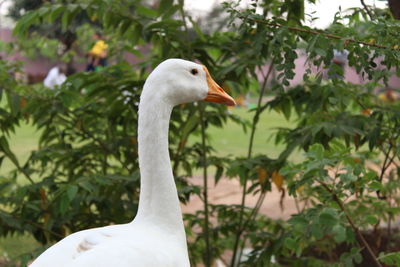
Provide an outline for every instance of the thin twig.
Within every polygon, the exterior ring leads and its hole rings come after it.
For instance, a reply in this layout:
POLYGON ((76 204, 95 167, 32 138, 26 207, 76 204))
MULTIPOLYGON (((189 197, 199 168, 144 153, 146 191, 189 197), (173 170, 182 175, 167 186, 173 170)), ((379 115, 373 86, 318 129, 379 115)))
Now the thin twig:
POLYGON ((318 180, 319 183, 331 194, 333 199, 338 205, 340 209, 341 209, 354 232, 358 237, 357 241, 361 244, 360 245, 365 247, 372 258, 377 267, 383 267, 382 265, 377 258, 366 240, 358 228, 355 224, 350 216, 349 216, 347 211, 343 203, 339 198, 335 192, 325 183, 322 181, 318 180))
MULTIPOLYGON (((209 221, 208 198, 207 161, 206 136, 204 106, 202 103, 199 103, 198 108, 200 116, 201 129, 202 151, 203 177, 203 197, 205 218, 204 225, 204 232, 206 247, 204 258, 204 263, 206 267, 211 267, 212 253, 210 240, 209 229, 209 221)), ((179 10, 182 18, 183 24, 185 30, 186 36, 185 36, 188 42, 189 54, 190 55, 189 59, 193 60, 193 50, 190 42, 189 41, 189 30, 186 21, 187 16, 183 8, 184 4, 184 0, 179 0, 179 10)), ((177 163, 175 167, 174 163, 174 170, 176 171, 178 167, 179 163, 177 163)), ((176 155, 177 157, 179 154, 179 146, 176 155)))
MULTIPOLYGON (((255 219, 262 204, 264 200, 266 195, 266 191, 264 191, 259 195, 259 199, 258 197, 255 207, 252 209, 251 213, 248 218, 244 223, 242 228, 241 229, 241 233, 243 233, 247 227, 249 223, 255 219)), ((244 247, 246 243, 246 237, 244 237, 244 239, 240 247, 238 259, 242 259, 241 258, 243 254, 244 247)))
MULTIPOLYGON (((130 173, 131 171, 127 165, 123 162, 115 151, 111 149, 100 139, 96 137, 89 131, 88 131, 82 126, 81 130, 84 134, 85 135, 92 139, 96 142, 103 148, 104 152, 105 152, 115 156, 114 157, 122 166, 124 168, 130 173)), ((106 154, 105 156, 107 156, 106 154)))
POLYGON ((49 233, 59 238, 64 238, 65 236, 59 233, 53 231, 49 229, 47 229, 39 223, 31 221, 25 219, 14 215, 14 219, 15 218, 21 221, 22 221, 27 224, 29 224, 40 229, 45 232, 49 233))
MULTIPOLYGON (((192 46, 190 41, 189 43, 188 39, 189 41, 189 29, 186 22, 186 14, 183 7, 184 5, 184 0, 179 0, 179 11, 182 18, 183 24, 185 31, 186 36, 185 37, 187 40, 188 42, 187 42, 190 54, 189 52, 188 54, 190 55, 188 58, 188 59, 193 60, 192 46)), ((180 148, 180 144, 178 144, 178 147, 174 157, 173 173, 175 176, 178 169, 180 161, 179 162, 178 158, 180 155, 181 150, 183 150, 184 147, 180 148)), ((189 114, 188 117, 189 118, 194 114, 189 114)), ((183 141, 183 137, 182 136, 181 141, 183 141)))
MULTIPOLYGON (((185 146, 184 140, 187 139, 188 135, 184 136, 183 135, 179 137, 180 141, 176 150, 176 152, 174 156, 172 158, 174 162, 173 167, 173 172, 174 176, 176 175, 179 167, 180 159, 179 161, 180 153, 184 150, 185 146)), ((182 129, 186 127, 187 123, 189 123, 190 119, 194 114, 195 113, 195 109, 191 109, 188 115, 186 120, 186 124, 183 125, 182 129)), ((180 133, 183 133, 183 131, 180 131, 180 133)))
POLYGON ((366 11, 371 21, 372 19, 373 21, 373 16, 369 8, 365 3, 364 0, 360 0, 361 2, 361 3, 366 11))
MULTIPOLYGON (((271 62, 267 73, 264 77, 263 83, 261 87, 260 94, 258 100, 256 112, 253 118, 252 128, 251 131, 247 159, 251 158, 252 154, 253 145, 256 128, 259 118, 261 111, 261 104, 262 100, 266 87, 267 82, 272 71, 275 57, 271 62)), ((235 237, 235 241, 233 251, 233 255, 231 261, 231 267, 235 267, 238 248, 240 240, 243 230, 244 222, 243 224, 246 196, 248 177, 244 177, 244 183, 242 193, 241 206, 239 216, 239 228, 237 232, 235 237)))
POLYGON ((247 220, 245 221, 243 225, 242 230, 243 231, 247 228, 248 224, 255 219, 258 213, 258 212, 261 207, 266 196, 267 191, 263 191, 260 195, 258 199, 257 200, 256 204, 247 220))
MULTIPOLYGON (((386 171, 394 161, 395 157, 396 157, 396 153, 394 152, 392 157, 390 157, 390 153, 393 147, 393 145, 391 141, 389 139, 389 147, 386 153, 382 147, 381 150, 385 156, 384 162, 382 167, 381 172, 379 179, 379 182, 382 182, 383 178, 384 175, 386 171)), ((379 199, 385 199, 385 196, 381 196, 380 193, 379 189, 378 191, 376 191, 376 192, 379 199)), ((395 134, 397 135, 392 139, 394 140, 398 138, 399 134, 395 134)))
POLYGON ((201 102, 198 107, 199 109, 201 125, 202 152, 203 174, 203 180, 204 186, 203 190, 204 206, 205 219, 204 226, 204 231, 206 247, 205 256, 205 267, 211 267, 212 251, 211 251, 209 231, 209 226, 208 228, 209 221, 208 198, 208 184, 207 165, 206 144, 205 121, 204 110, 204 106, 201 102))
POLYGON ((390 143, 389 142, 389 147, 387 152, 382 152, 386 155, 385 156, 383 164, 379 178, 379 181, 382 182, 384 174, 385 173, 387 168, 388 168, 387 162, 388 162, 390 156, 390 152, 392 148, 392 144, 390 143))
POLYGON ((300 213, 301 211, 300 207, 298 201, 299 203, 298 197, 294 196, 293 199, 294 197, 295 208, 296 206, 297 213, 300 213))
MULTIPOLYGON (((108 153, 114 156, 114 157, 121 165, 124 168, 129 172, 127 173, 131 173, 131 171, 129 167, 122 161, 116 151, 109 148, 104 142, 89 131, 88 132, 82 124, 80 131, 76 131, 76 135, 77 134, 85 138, 88 137, 92 139, 99 144, 104 151, 104 152, 108 153)), ((72 120, 74 120, 75 119, 74 114, 68 113, 67 112, 66 116, 72 120)), ((71 123, 68 120, 60 116, 57 118, 67 123, 71 123)))
MULTIPOLYGON (((394 219, 392 214, 390 211, 388 215, 387 230, 387 236, 390 237, 391 237, 392 220, 394 219)), ((387 202, 389 209, 387 210, 391 210, 392 207, 391 202, 391 194, 387 194, 390 196, 387 198, 387 202)), ((393 176, 389 175, 389 183, 393 181, 392 177, 393 176)))
POLYGON ((9 157, 10 160, 15 166, 18 170, 19 171, 33 184, 35 184, 35 183, 27 171, 21 167, 17 159, 16 161, 13 160, 9 157))
POLYGON ((337 35, 332 34, 303 28, 282 25, 277 23, 271 22, 264 20, 246 17, 244 16, 239 16, 241 19, 258 23, 263 24, 270 26, 282 28, 286 28, 292 31, 306 33, 310 34, 323 36, 332 39, 340 40, 344 40, 347 43, 354 43, 367 46, 383 49, 385 49, 400 50, 400 48, 396 48, 367 42, 351 39, 337 35))
POLYGON ((186 20, 187 15, 186 14, 184 8, 184 4, 185 0, 179 0, 179 11, 181 15, 186 35, 185 36, 189 50, 189 52, 190 58, 188 59, 193 59, 193 49, 190 41, 188 40, 190 39, 189 30, 186 20))

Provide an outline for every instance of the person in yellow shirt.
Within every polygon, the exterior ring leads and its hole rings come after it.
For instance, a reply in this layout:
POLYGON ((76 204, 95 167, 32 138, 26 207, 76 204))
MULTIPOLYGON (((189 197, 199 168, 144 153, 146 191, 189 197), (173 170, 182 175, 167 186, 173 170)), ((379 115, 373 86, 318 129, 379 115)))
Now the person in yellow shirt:
POLYGON ((103 67, 107 65, 107 60, 106 62, 107 54, 107 50, 108 46, 104 40, 104 39, 100 33, 96 32, 93 37, 93 38, 96 42, 92 48, 88 53, 88 64, 86 68, 86 71, 94 71, 103 67))
POLYGON ((391 103, 397 100, 397 96, 395 94, 394 90, 390 88, 386 88, 386 89, 379 94, 378 93, 378 98, 383 101, 389 103, 391 103))

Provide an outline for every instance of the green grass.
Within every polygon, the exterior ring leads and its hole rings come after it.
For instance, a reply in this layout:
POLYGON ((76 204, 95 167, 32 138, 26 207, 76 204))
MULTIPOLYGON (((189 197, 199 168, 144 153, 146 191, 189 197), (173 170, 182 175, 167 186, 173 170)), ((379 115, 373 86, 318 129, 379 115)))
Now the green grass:
POLYGON ((34 250, 39 247, 39 243, 35 241, 33 237, 26 235, 14 234, 16 235, 11 235, 4 238, 0 238, 0 258, 13 259, 14 259, 23 254, 32 252, 34 250))
MULTIPOLYGON (((17 128, 15 133, 10 136, 9 144, 11 149, 15 154, 18 160, 21 165, 26 162, 31 152, 32 151, 38 149, 38 142, 39 134, 33 126, 29 124, 21 124, 19 128, 17 128)), ((9 160, 5 159, 0 169, 0 175, 6 175, 10 171, 15 168, 14 164, 9 160)))
MULTIPOLYGON (((219 156, 231 155, 236 156, 247 156, 250 138, 251 129, 248 126, 247 133, 243 131, 241 126, 231 121, 230 121, 222 128, 211 127, 207 130, 211 140, 209 140, 219 156)), ((283 115, 273 111, 266 111, 261 114, 260 119, 255 132, 253 147, 253 155, 260 153, 264 154, 272 158, 276 158, 284 148, 284 145, 275 145, 272 137, 271 139, 272 134, 275 133, 278 127, 290 127, 292 124, 285 119, 283 115)), ((235 108, 230 112, 252 122, 254 112, 250 112, 247 108, 235 108)))
MULTIPOLYGON (((250 129, 245 134, 241 126, 231 121, 230 121, 222 128, 211 127, 206 131, 210 137, 210 141, 216 152, 220 156, 232 155, 235 156, 246 156, 248 152, 250 129)), ((272 112, 266 111, 261 115, 254 140, 253 154, 262 153, 272 158, 276 158, 285 146, 279 145, 277 147, 271 137, 277 127, 290 127, 291 123, 286 120, 283 115, 273 111, 272 112)), ((10 138, 10 148, 15 153, 21 164, 25 162, 30 155, 31 151, 37 149, 38 145, 39 132, 36 131, 34 127, 29 124, 22 124, 10 138)), ((37 247, 38 243, 31 237, 27 235, 14 235, 4 238, 0 238, 0 257, 6 256, 11 259, 17 256, 30 251, 37 247)), ((249 112, 247 108, 236 108, 229 111, 243 118, 251 121, 255 112, 249 112)), ((5 160, 2 165, 0 171, 0 177, 5 175, 14 168, 13 164, 9 161, 5 160)), ((299 154, 295 154, 293 158, 300 158, 299 154)))
MULTIPOLYGON (((24 164, 33 150, 37 149, 39 134, 31 124, 21 124, 19 128, 17 128, 15 133, 10 136, 9 144, 11 151, 13 151, 21 165, 24 164)), ((39 246, 39 245, 34 238, 28 235, 15 234, 0 238, 0 258, 13 259, 25 253, 29 253, 39 246)), ((0 178, 6 176, 11 170, 15 169, 14 164, 6 158, 0 168, 0 178)), ((21 177, 21 182, 26 183, 27 181, 25 177, 21 177)))

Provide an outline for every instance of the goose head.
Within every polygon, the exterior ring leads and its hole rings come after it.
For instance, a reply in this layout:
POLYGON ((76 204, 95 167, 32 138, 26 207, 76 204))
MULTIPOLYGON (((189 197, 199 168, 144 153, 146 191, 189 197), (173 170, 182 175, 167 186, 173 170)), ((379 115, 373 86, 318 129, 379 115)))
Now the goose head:
POLYGON ((159 64, 147 78, 142 94, 142 98, 151 97, 149 98, 160 97, 163 101, 175 106, 181 104, 203 100, 232 106, 236 104, 232 97, 227 94, 212 78, 205 66, 193 62, 180 59, 168 59, 159 64))

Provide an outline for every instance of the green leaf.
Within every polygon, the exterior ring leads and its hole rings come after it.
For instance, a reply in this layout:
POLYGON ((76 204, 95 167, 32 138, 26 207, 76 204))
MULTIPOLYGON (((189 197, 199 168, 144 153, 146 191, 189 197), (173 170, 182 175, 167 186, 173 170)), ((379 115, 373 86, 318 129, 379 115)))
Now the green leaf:
POLYGON ((19 113, 20 109, 20 103, 21 99, 20 96, 13 92, 8 92, 6 93, 7 97, 7 101, 11 111, 12 115, 16 115, 19 113))
POLYGON ((370 170, 364 175, 363 179, 367 181, 377 180, 378 178, 378 176, 376 172, 370 170))
POLYGON ((311 41, 308 42, 307 51, 308 52, 310 52, 314 50, 314 47, 319 37, 319 35, 314 35, 311 40, 311 41))
POLYGON ((327 226, 332 226, 336 225, 337 221, 337 218, 333 216, 333 215, 329 213, 324 212, 322 213, 321 213, 319 217, 319 221, 322 225, 327 226))
POLYGON ((378 260, 390 266, 400 266, 400 252, 396 252, 388 253, 386 254, 382 252, 379 256, 378 260))
POLYGON ((59 215, 63 215, 67 210, 70 202, 69 198, 67 194, 63 194, 61 197, 61 199, 59 203, 58 213, 59 215))
POLYGON ((48 17, 49 18, 49 22, 52 23, 57 19, 62 12, 66 9, 65 6, 60 5, 56 5, 53 9, 48 17))
MULTIPOLYGON (((193 26, 193 28, 197 34, 197 35, 202 41, 206 41, 206 39, 199 26, 197 22, 195 21, 190 17, 189 18, 189 19, 193 26)), ((216 51, 218 51, 217 49, 216 51)))
POLYGON ((215 186, 217 184, 222 176, 224 168, 221 166, 216 166, 215 182, 215 186))
POLYGON ((323 229, 323 225, 319 224, 315 224, 311 229, 311 233, 314 238, 319 239, 323 238, 324 234, 325 236, 325 232, 324 230, 326 229, 323 229))
POLYGON ((316 53, 322 57, 326 57, 327 56, 326 51, 320 48, 316 48, 315 51, 316 53))
POLYGON ((378 222, 378 220, 376 216, 371 215, 367 215, 365 219, 366 222, 371 225, 376 225, 378 222))
POLYGON ((0 139, 0 151, 2 151, 18 168, 19 164, 19 163, 16 156, 15 155, 11 150, 8 143, 7 138, 6 140, 5 136, 1 136, 0 139))
POLYGON ((2 164, 2 163, 5 158, 5 156, 1 156, 0 159, 0 168, 2 164))
MULTIPOLYGON (((167 9, 167 11, 162 14, 162 18, 165 19, 171 18, 180 8, 179 9, 179 5, 173 5, 171 8, 167 9)), ((188 18, 191 19, 191 17, 188 18)))
POLYGON ((334 238, 337 243, 340 243, 346 240, 346 228, 339 224, 336 224, 332 229, 332 233, 334 234, 334 238))
POLYGON ((324 151, 325 151, 324 147, 320 144, 313 144, 310 148, 308 153, 306 154, 310 156, 311 156, 316 159, 322 159, 324 156, 324 151))
POLYGON ((354 259, 355 263, 360 264, 361 263, 363 259, 361 254, 358 252, 358 253, 354 255, 354 259))
POLYGON ((138 14, 146 17, 155 18, 158 16, 158 12, 153 9, 148 8, 143 5, 137 5, 137 6, 136 10, 138 14))
POLYGON ((75 197, 78 191, 78 186, 74 185, 69 185, 67 189, 67 193, 69 201, 72 201, 75 197))
POLYGON ((382 183, 381 183, 377 181, 373 181, 369 184, 369 188, 376 190, 378 190, 382 191, 384 189, 382 183))
POLYGON ((286 99, 288 100, 283 101, 283 103, 281 105, 281 109, 286 119, 289 120, 291 115, 291 110, 292 106, 290 100, 286 99))
POLYGON ((381 129, 377 127, 370 132, 368 139, 369 139, 369 149, 372 151, 374 147, 375 147, 378 142, 377 142, 380 137, 380 133, 381 129))
POLYGON ((69 9, 66 9, 62 16, 61 21, 62 30, 65 31, 66 31, 69 25, 69 23, 71 19, 72 13, 67 10, 69 9))
POLYGON ((294 225, 298 225, 307 226, 309 223, 309 221, 305 218, 303 216, 297 215, 295 215, 291 217, 288 221, 290 224, 294 225))
POLYGON ((128 20, 123 20, 123 22, 121 22, 119 30, 122 35, 126 33, 126 32, 132 24, 131 20, 127 19, 128 20))
POLYGON ((295 249, 296 251, 297 245, 297 241, 296 243, 295 239, 291 238, 286 238, 284 244, 285 242, 285 247, 289 249, 294 251, 295 249))
POLYGON ((79 182, 79 186, 80 186, 84 189, 91 193, 92 193, 97 189, 88 181, 81 181, 79 182))
POLYGON ((182 135, 183 137, 187 137, 192 130, 198 125, 200 121, 199 116, 191 116, 187 122, 185 124, 183 129, 182 130, 182 135))
POLYGON ((159 14, 161 14, 165 12, 170 8, 171 8, 173 4, 173 0, 162 0, 160 1, 159 10, 159 14))
POLYGON ((357 180, 357 176, 354 175, 350 173, 343 173, 345 174, 341 174, 340 177, 341 181, 345 182, 346 183, 353 182, 357 180))
POLYGON ((38 15, 36 11, 29 11, 31 12, 27 12, 22 18, 21 17, 14 28, 13 33, 16 35, 23 35, 27 33, 29 28, 35 23, 38 17, 38 15))

